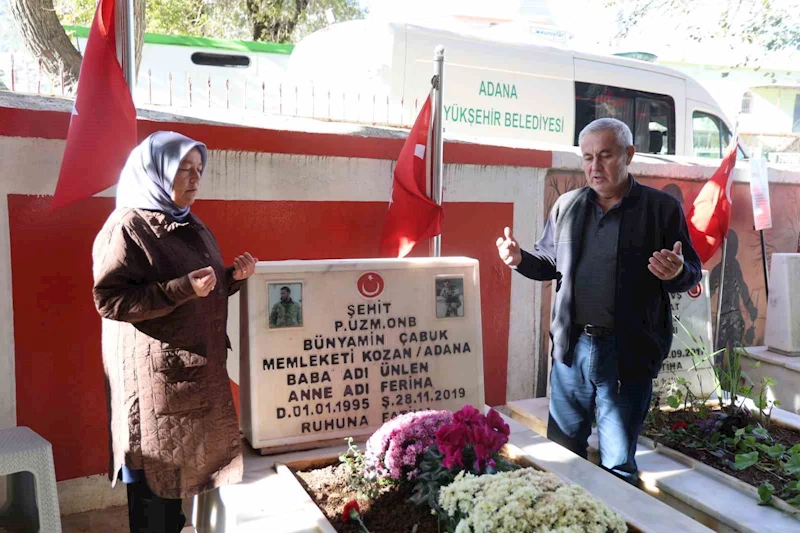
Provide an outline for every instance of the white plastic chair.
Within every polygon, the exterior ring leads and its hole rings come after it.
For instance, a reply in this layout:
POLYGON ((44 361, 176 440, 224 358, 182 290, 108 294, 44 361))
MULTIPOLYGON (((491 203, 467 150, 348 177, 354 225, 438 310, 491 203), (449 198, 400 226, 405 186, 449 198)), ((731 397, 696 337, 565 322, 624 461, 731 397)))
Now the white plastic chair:
POLYGON ((27 427, 0 429, 0 476, 11 476, 9 508, 15 510, 15 515, 19 514, 25 523, 35 528, 38 507, 38 524, 40 533, 62 533, 61 522, 51 443, 27 427), (34 483, 26 483, 23 472, 29 472, 33 475, 34 483))

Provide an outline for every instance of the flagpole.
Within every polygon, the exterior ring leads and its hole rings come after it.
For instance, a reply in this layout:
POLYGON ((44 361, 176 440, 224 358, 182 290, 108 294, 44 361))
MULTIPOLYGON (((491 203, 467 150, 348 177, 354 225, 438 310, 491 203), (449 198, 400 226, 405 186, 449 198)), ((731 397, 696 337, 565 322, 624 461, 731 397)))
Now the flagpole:
MULTIPOLYGON (((443 108, 444 51, 444 46, 438 45, 434 53, 434 85, 433 118, 434 122, 433 133, 433 182, 431 192, 432 198, 437 205, 442 205, 443 187, 443 126, 442 122, 443 108)), ((434 236, 431 242, 431 256, 440 258, 442 241, 441 234, 434 236)))
POLYGON ((760 234, 762 257, 762 262, 764 278, 765 286, 765 292, 768 299, 769 293, 769 279, 767 261, 767 251, 764 230, 760 229, 760 234))
MULTIPOLYGON (((723 244, 723 250, 721 262, 720 283, 718 294, 717 319, 716 322, 714 346, 714 351, 720 349, 719 344, 719 339, 721 316, 722 312, 723 292, 726 266, 727 252, 727 246, 728 240, 726 235, 723 244)), ((718 363, 721 359, 721 354, 718 354, 716 359, 718 363)))
MULTIPOLYGON (((726 231, 723 242, 723 250, 721 262, 720 283, 718 294, 717 319, 716 324, 714 346, 714 351, 720 349, 719 344, 720 325, 721 321, 724 283, 727 257, 727 253, 728 235, 726 231)), ((735 150, 738 149, 738 132, 739 124, 737 119, 732 136, 731 141, 736 146, 735 150)), ((715 358, 715 363, 721 363, 722 359, 722 354, 718 354, 715 358)), ((735 175, 729 176, 729 180, 735 179, 735 175)), ((735 169, 731 169, 731 174, 735 173, 735 169)), ((734 187, 731 187, 731 192, 734 187)), ((730 197, 728 200, 731 201, 730 197)))
POLYGON ((135 57, 135 41, 134 0, 122 0, 120 3, 123 10, 123 15, 122 20, 123 24, 122 41, 122 66, 125 78, 132 98, 133 99, 136 82, 135 57))

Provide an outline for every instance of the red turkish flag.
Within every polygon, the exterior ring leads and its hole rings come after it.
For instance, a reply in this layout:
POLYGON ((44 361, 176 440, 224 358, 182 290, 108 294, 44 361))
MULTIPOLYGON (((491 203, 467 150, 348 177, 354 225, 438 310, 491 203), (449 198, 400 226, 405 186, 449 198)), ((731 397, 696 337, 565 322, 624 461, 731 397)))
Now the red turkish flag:
POLYGON ((728 232, 730 222, 732 201, 731 190, 734 179, 733 170, 736 162, 737 144, 737 139, 733 138, 730 144, 720 166, 709 181, 705 184, 695 200, 687 218, 692 244, 703 263, 707 262, 721 246, 728 232))
POLYGON ((54 209, 93 195, 115 185, 130 152, 136 145, 136 110, 116 54, 114 0, 99 0, 82 61, 78 84, 76 101, 72 112, 64 154, 52 206, 54 209))
POLYGON ((431 169, 432 130, 431 125, 431 98, 428 96, 401 151, 395 170, 389 208, 380 245, 380 255, 401 258, 406 256, 418 242, 435 236, 441 233, 443 214, 442 207, 429 198, 427 193, 431 169))

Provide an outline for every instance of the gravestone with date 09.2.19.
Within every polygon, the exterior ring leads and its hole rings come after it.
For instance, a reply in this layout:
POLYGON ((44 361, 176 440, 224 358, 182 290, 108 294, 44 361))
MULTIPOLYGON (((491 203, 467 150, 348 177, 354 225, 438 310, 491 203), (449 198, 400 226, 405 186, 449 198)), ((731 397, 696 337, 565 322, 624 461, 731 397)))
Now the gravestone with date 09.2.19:
POLYGON ((714 352, 711 348, 713 341, 712 333, 710 296, 708 271, 704 271, 701 283, 691 290, 685 293, 670 294, 671 312, 673 316, 673 340, 670 352, 664 361, 658 376, 653 383, 654 395, 660 395, 663 403, 667 396, 679 389, 686 393, 686 386, 697 397, 704 396, 709 397, 714 395, 716 384, 712 361, 709 355, 714 352), (685 385, 678 385, 679 378, 685 379, 685 385))
POLYGON ((468 404, 481 408, 484 403, 480 289, 477 259, 451 257, 437 258, 261 262, 241 292, 240 399, 243 433, 252 446, 266 453, 313 448, 341 442, 343 438, 368 436, 391 418, 405 412, 428 409, 458 409, 468 404))

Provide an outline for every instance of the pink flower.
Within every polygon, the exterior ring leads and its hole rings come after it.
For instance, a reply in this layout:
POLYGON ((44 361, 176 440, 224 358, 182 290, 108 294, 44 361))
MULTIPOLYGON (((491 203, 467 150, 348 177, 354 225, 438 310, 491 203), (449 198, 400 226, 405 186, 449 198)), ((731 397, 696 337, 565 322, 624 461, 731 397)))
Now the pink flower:
POLYGON ((463 466, 462 450, 468 443, 469 429, 466 425, 453 423, 442 427, 436 432, 436 443, 439 450, 445 456, 443 463, 448 469, 452 468, 456 465, 463 466))
POLYGON ((503 443, 507 442, 507 438, 510 434, 510 429, 509 425, 505 423, 500 414, 495 410, 491 409, 486 417, 486 421, 489 426, 496 432, 506 437, 506 441, 503 443))
POLYGON ((456 466, 463 467, 463 457, 461 449, 449 449, 444 458, 442 463, 447 469, 452 469, 456 466))
POLYGON ((436 442, 441 451, 444 448, 461 448, 467 443, 468 435, 468 429, 465 425, 453 423, 442 427, 436 432, 436 442))
POLYGON ((483 415, 476 409, 470 405, 466 405, 459 411, 454 414, 453 419, 453 423, 461 423, 470 425, 481 424, 483 421, 483 415))

